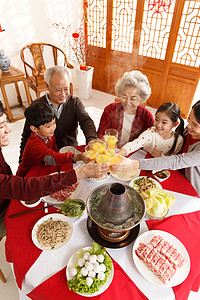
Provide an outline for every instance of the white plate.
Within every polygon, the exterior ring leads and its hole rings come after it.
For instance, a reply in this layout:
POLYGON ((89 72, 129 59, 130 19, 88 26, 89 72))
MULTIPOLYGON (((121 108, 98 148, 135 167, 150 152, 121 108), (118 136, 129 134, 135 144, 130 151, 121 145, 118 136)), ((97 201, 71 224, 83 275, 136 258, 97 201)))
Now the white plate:
POLYGON ((133 248, 133 259, 136 266, 138 270, 146 279, 155 284, 164 287, 171 287, 176 286, 182 283, 187 277, 189 273, 190 269, 190 260, 189 255, 186 249, 182 243, 176 237, 171 234, 164 231, 158 230, 150 230, 152 231, 145 232, 138 237, 135 242, 133 248), (175 274, 167 284, 163 283, 145 264, 136 254, 135 251, 139 246, 139 244, 145 242, 149 242, 155 235, 159 235, 164 239, 172 244, 183 256, 186 260, 184 264, 181 268, 177 270, 175 274))
MULTIPOLYGON (((140 173, 140 172, 139 168, 135 173, 136 174, 132 176, 128 176, 127 174, 127 178, 124 174, 124 172, 112 173, 111 171, 111 175, 115 178, 122 181, 130 181, 137 177, 140 173), (120 173, 123 173, 123 176, 120 175, 120 173)), ((127 173, 128 175, 128 170, 127 173)))
POLYGON ((25 201, 20 201, 24 206, 29 207, 36 207, 38 205, 40 205, 38 204, 42 201, 41 200, 40 198, 37 202, 30 204, 26 204, 25 201))
POLYGON ((47 215, 46 215, 37 221, 32 230, 32 240, 36 247, 37 247, 42 250, 54 250, 63 247, 70 239, 72 235, 73 229, 72 223, 68 220, 70 219, 64 215, 55 213, 47 215), (52 220, 59 220, 67 222, 70 226, 71 227, 69 231, 67 239, 64 242, 64 243, 59 244, 52 249, 51 247, 42 247, 38 241, 37 238, 37 230, 40 224, 44 223, 42 222, 49 220, 47 219, 52 218, 52 220))
MULTIPOLYGON (((156 180, 155 179, 150 177, 149 179, 151 179, 155 184, 157 188, 162 189, 163 189, 160 183, 156 180)), ((134 188, 133 185, 134 181, 143 177, 145 178, 148 176, 139 176, 135 178, 129 183, 129 186, 133 188, 134 188)))
POLYGON ((90 181, 95 182, 102 182, 108 179, 111 175, 110 172, 108 175, 107 173, 105 174, 100 178, 86 178, 90 181))
MULTIPOLYGON (((64 203, 64 201, 61 201, 57 200, 54 198, 50 196, 43 196, 42 199, 43 201, 49 203, 47 204, 52 204, 56 205, 64 203)), ((70 196, 71 199, 76 199, 80 191, 80 187, 81 183, 79 181, 79 184, 77 188, 75 190, 70 196)), ((52 175, 56 173, 51 173, 53 174, 49 174, 52 175)))
MULTIPOLYGON (((101 294, 108 288, 112 281, 114 274, 114 268, 112 264, 112 268, 106 282, 101 286, 99 287, 99 291, 98 291, 94 293, 76 293, 82 296, 91 297, 96 296, 101 294)), ((67 264, 66 272, 67 280, 73 279, 74 278, 70 276, 69 269, 75 267, 76 265, 76 253, 74 253, 69 260, 67 264)), ((79 249, 77 252, 81 250, 88 251, 89 251, 93 248, 91 247, 84 247, 86 248, 79 249)))
MULTIPOLYGON (((66 147, 62 147, 59 151, 59 153, 64 153, 68 152, 73 153, 79 153, 81 152, 74 147, 70 146, 64 146, 66 147)), ((84 165, 85 163, 83 161, 80 161, 76 162, 74 165, 73 163, 73 168, 76 169, 84 165)))

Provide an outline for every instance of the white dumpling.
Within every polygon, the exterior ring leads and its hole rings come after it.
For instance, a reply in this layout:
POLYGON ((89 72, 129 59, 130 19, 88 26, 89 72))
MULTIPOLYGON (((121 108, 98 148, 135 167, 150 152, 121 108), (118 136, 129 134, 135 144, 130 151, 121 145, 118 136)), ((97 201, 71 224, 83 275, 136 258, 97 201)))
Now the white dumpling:
POLYGON ((95 273, 99 273, 101 270, 99 264, 97 262, 93 264, 93 268, 95 273))
POLYGON ((88 270, 84 267, 83 267, 80 272, 82 274, 80 275, 87 276, 88 274, 88 270))
POLYGON ((69 273, 71 277, 75 277, 77 274, 77 269, 75 268, 71 268, 69 271, 69 273))
POLYGON ((85 260, 83 258, 79 258, 78 260, 78 264, 81 268, 82 267, 85 265, 85 260))
POLYGON ((103 272, 99 272, 98 277, 98 279, 102 281, 103 280, 105 279, 105 273, 103 272))
POLYGON ((95 278, 96 274, 94 271, 89 271, 88 274, 89 277, 94 278, 95 278))
POLYGON ((100 253, 97 257, 97 261, 100 263, 102 263, 104 260, 104 256, 101 254, 100 253))
POLYGON ((92 271, 93 269, 93 264, 89 263, 91 262, 86 261, 85 266, 85 267, 87 270, 88 271, 92 271))
POLYGON ((86 280, 86 284, 89 286, 91 286, 93 282, 93 279, 91 277, 87 277, 86 280))
POLYGON ((103 272, 107 271, 106 270, 106 265, 102 263, 100 265, 100 270, 103 272))
POLYGON ((93 254, 95 255, 91 255, 89 259, 90 264, 91 263, 95 263, 97 260, 97 255, 93 254))
POLYGON ((83 256, 83 257, 85 260, 89 260, 90 256, 90 253, 89 252, 85 252, 83 256))

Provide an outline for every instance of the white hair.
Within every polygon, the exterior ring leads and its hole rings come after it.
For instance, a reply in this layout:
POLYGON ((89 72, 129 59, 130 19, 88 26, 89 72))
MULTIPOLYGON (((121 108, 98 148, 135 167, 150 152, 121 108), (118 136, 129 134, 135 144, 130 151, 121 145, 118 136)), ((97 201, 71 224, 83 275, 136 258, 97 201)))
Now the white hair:
POLYGON ((118 80, 115 86, 115 91, 117 97, 118 95, 118 98, 127 87, 134 87, 138 88, 141 98, 145 101, 148 99, 151 94, 151 89, 147 76, 146 76, 139 71, 130 71, 132 72, 127 72, 123 74, 123 77, 118 80))
POLYGON ((63 75, 67 74, 69 77, 70 79, 71 75, 69 71, 66 67, 57 65, 52 67, 51 67, 46 70, 44 74, 44 78, 45 82, 49 85, 51 79, 53 75, 53 74, 57 73, 58 74, 63 74, 63 75))

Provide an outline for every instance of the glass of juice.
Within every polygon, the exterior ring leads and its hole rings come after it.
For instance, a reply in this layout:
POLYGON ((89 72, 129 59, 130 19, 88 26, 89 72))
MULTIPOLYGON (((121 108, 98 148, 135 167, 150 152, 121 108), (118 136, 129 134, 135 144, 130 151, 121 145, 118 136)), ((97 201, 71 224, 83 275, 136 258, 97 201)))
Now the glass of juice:
POLYGON ((96 156, 96 162, 100 164, 106 163, 110 163, 110 155, 109 154, 107 155, 108 154, 103 154, 99 152, 96 156))
POLYGON ((124 159, 120 156, 115 155, 110 158, 110 163, 111 167, 110 165, 110 170, 113 174, 114 173, 112 169, 112 165, 121 163, 123 160, 124 159))
POLYGON ((111 129, 107 129, 105 132, 105 136, 104 137, 107 144, 110 149, 114 149, 116 148, 116 144, 118 140, 118 131, 115 129, 109 128, 111 129))
POLYGON ((96 155, 99 153, 95 151, 96 150, 91 149, 89 145, 88 144, 85 148, 86 157, 91 161, 94 160, 96 160, 96 155))
POLYGON ((93 150, 102 154, 105 153, 106 148, 107 150, 107 145, 103 140, 97 139, 96 140, 92 140, 89 144, 90 148, 93 150))

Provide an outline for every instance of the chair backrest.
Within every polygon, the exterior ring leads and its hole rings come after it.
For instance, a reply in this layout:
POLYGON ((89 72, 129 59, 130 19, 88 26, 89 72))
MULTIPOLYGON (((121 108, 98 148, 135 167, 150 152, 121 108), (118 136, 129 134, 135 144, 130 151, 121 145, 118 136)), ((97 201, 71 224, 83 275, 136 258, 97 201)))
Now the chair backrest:
POLYGON ((45 47, 51 49, 52 53, 53 61, 52 60, 53 65, 58 65, 58 63, 60 64, 58 60, 58 58, 62 56, 63 60, 63 65, 73 70, 73 66, 68 62, 65 52, 61 49, 54 45, 47 43, 30 43, 22 48, 20 52, 20 56, 24 64, 25 73, 27 78, 30 78, 29 73, 27 69, 28 67, 32 69, 32 74, 38 76, 43 76, 43 75, 47 68, 45 57, 45 53, 44 49, 45 47), (32 61, 30 58, 30 52, 32 55, 32 61), (29 50, 29 53, 27 53, 27 50, 29 50))

